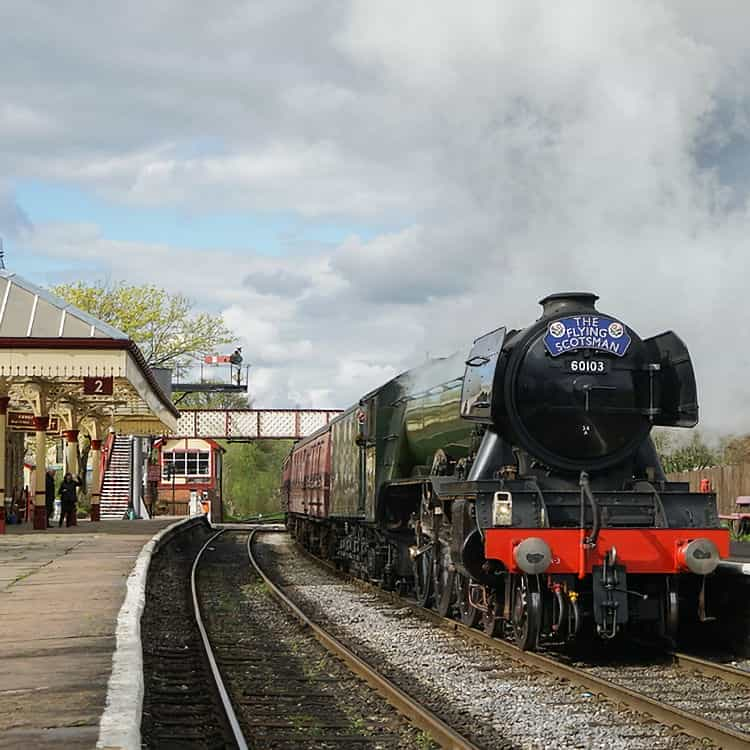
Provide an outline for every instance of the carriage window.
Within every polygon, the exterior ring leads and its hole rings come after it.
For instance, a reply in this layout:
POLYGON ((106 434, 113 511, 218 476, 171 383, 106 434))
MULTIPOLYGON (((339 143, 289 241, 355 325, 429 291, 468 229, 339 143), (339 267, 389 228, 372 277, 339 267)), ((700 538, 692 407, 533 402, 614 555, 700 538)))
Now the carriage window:
POLYGON ((169 467, 174 467, 174 477, 195 477, 193 476, 205 477, 209 476, 210 458, 208 451, 175 451, 164 453, 162 458, 163 466, 162 475, 165 480, 171 479, 171 471, 169 467))

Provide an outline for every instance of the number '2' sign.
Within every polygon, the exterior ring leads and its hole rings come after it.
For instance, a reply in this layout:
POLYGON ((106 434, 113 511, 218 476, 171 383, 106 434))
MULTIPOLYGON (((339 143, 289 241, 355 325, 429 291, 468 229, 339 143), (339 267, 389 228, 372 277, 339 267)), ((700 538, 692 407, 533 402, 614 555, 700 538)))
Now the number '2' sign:
POLYGON ((84 377, 83 382, 83 393, 86 395, 101 395, 101 396, 113 394, 113 377, 84 377))

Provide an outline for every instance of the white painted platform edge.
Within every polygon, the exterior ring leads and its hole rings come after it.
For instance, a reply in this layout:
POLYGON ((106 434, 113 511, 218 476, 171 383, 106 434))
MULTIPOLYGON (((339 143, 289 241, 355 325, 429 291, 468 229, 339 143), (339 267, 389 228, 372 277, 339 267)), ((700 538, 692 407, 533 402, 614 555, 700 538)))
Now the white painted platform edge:
POLYGON ((116 629, 116 646, 112 661, 112 669, 108 684, 105 709, 100 720, 98 741, 96 746, 98 750, 139 750, 141 746, 141 718, 144 689, 141 632, 141 617, 145 603, 147 576, 152 556, 162 538, 181 525, 195 521, 195 516, 178 521, 166 527, 153 536, 143 547, 128 578, 126 596, 118 614, 116 629))

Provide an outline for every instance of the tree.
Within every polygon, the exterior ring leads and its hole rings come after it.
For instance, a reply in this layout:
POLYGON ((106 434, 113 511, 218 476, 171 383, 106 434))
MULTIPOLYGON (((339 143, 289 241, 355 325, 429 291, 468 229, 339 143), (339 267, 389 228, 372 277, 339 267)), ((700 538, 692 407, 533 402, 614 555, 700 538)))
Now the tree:
POLYGON ((218 392, 196 392, 184 394, 179 394, 175 393, 175 403, 178 404, 180 409, 216 409, 220 410, 229 409, 244 409, 251 408, 251 402, 248 395, 234 392, 218 392))
POLYGON ((282 463, 294 444, 293 440, 262 440, 248 443, 231 443, 225 440, 220 443, 227 449, 223 464, 224 510, 226 518, 242 519, 258 513, 275 513, 281 511, 280 491, 282 463))
POLYGON ((741 436, 733 436, 726 439, 723 446, 723 457, 724 463, 731 464, 750 463, 750 435, 743 435, 741 436))
POLYGON ((720 464, 722 459, 721 451, 713 449, 706 444, 699 431, 692 432, 689 441, 680 444, 675 441, 670 432, 653 432, 654 442, 665 472, 670 473, 703 469, 720 464))
POLYGON ((173 367, 187 360, 215 352, 219 346, 235 343, 236 339, 226 327, 221 316, 194 312, 192 302, 183 294, 172 294, 154 285, 105 284, 100 282, 90 285, 80 282, 54 286, 51 291, 69 303, 120 330, 137 343, 150 367, 173 367))

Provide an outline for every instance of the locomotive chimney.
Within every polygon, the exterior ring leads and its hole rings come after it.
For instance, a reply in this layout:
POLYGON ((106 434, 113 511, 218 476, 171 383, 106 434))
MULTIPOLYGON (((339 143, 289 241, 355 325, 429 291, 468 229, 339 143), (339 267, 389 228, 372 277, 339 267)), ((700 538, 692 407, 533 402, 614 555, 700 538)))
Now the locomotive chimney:
POLYGON ((563 292, 549 295, 541 300, 540 303, 543 307, 542 318, 564 315, 573 312, 583 312, 596 313, 595 303, 599 299, 598 295, 587 292, 563 292))

